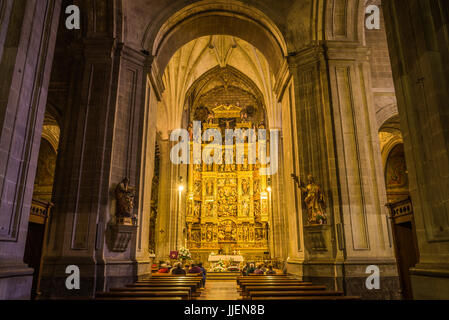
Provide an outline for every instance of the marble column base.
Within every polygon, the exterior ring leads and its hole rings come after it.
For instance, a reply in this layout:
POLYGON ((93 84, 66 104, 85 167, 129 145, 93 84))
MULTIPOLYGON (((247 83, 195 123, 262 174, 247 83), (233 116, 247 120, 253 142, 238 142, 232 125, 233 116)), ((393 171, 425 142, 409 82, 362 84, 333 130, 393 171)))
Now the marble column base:
POLYGON ((427 266, 418 264, 415 268, 410 268, 410 275, 413 294, 413 298, 417 300, 449 300, 449 266, 445 265, 437 265, 427 266))
POLYGON ((123 261, 110 261, 100 264, 86 264, 85 261, 73 261, 62 263, 45 264, 41 280, 41 290, 42 294, 41 299, 65 299, 94 298, 96 291, 107 291, 111 288, 116 287, 122 287, 135 282, 139 279, 150 275, 151 261, 139 262, 127 260, 123 261), (65 269, 69 265, 77 265, 80 269, 80 290, 68 290, 65 284, 66 280, 69 275, 65 274, 65 269))
POLYGON ((387 262, 375 261, 377 262, 357 263, 335 263, 331 262, 301 263, 295 262, 288 265, 288 273, 305 281, 309 281, 319 285, 325 285, 330 290, 335 290, 344 291, 347 296, 358 296, 363 299, 372 300, 397 300, 402 298, 401 293, 400 281, 397 273, 396 264, 393 262, 387 262), (364 273, 369 265, 377 265, 380 269, 380 289, 369 290, 366 286, 366 281, 369 274, 364 273))
POLYGON ((32 287, 33 277, 34 270, 26 265, 24 264, 2 264, 0 267, 0 300, 29 300, 31 296, 31 291, 32 287))

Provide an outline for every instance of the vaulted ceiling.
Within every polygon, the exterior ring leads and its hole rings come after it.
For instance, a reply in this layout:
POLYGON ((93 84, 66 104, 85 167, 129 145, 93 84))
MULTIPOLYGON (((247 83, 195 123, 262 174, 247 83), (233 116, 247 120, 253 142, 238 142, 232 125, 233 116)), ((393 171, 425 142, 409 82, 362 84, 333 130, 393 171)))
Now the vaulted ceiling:
POLYGON ((196 80, 217 66, 222 68, 229 67, 235 68, 253 82, 261 94, 270 127, 280 127, 280 112, 277 108, 276 100, 273 90, 275 81, 273 73, 266 59, 260 51, 250 44, 238 38, 220 35, 202 37, 190 42, 179 49, 172 57, 163 74, 164 92, 158 107, 158 131, 166 138, 171 130, 180 128, 184 109, 188 107, 186 99, 189 91, 196 80))

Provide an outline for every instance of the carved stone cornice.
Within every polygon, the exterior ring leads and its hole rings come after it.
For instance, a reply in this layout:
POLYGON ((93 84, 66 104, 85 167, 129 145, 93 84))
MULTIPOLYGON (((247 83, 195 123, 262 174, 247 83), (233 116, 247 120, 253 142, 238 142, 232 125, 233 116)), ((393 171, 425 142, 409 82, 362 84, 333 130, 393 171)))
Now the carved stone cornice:
POLYGON ((277 102, 281 102, 285 91, 289 83, 292 76, 292 75, 289 69, 289 64, 287 60, 285 58, 284 62, 276 76, 276 81, 274 87, 274 92, 277 98, 277 102))
POLYGON ((353 61, 368 62, 370 57, 370 48, 361 45, 357 42, 337 41, 326 41, 323 45, 326 51, 326 56, 328 60, 348 60, 353 61))
POLYGON ((156 97, 158 101, 162 101, 162 94, 165 89, 162 79, 162 75, 161 75, 157 64, 154 60, 154 57, 152 57, 148 59, 146 64, 147 68, 147 73, 149 80, 156 95, 156 97))
POLYGON ((115 39, 109 38, 86 38, 82 40, 84 51, 84 56, 87 60, 102 61, 110 61, 117 47, 117 43, 115 39))
POLYGON ((290 53, 287 59, 289 68, 296 68, 326 60, 339 60, 368 62, 370 58, 370 48, 361 45, 357 42, 339 41, 324 41, 312 44, 296 52, 290 53))
POLYGON ((123 43, 119 43, 117 46, 116 53, 122 58, 126 60, 139 66, 145 66, 146 58, 147 60, 147 56, 146 54, 131 47, 123 43))
POLYGON ((322 61, 325 57, 325 49, 322 43, 316 44, 314 43, 309 46, 304 48, 299 51, 292 53, 290 53, 287 59, 290 68, 296 68, 307 65, 311 64, 315 64, 320 61, 322 61))

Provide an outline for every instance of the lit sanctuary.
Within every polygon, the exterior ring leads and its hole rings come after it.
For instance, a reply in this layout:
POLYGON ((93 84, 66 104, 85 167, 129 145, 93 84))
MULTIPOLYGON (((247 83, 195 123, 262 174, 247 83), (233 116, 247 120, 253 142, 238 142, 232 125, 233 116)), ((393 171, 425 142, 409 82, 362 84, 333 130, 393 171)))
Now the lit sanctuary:
MULTIPOLYGON (((186 218, 187 228, 187 245, 195 257, 201 261, 208 261, 207 257, 212 253, 224 253, 229 255, 238 252, 251 260, 264 260, 264 254, 268 254, 269 200, 271 190, 267 183, 269 178, 265 175, 260 175, 260 161, 255 164, 248 163, 248 149, 257 146, 249 146, 247 137, 242 147, 237 145, 238 141, 229 146, 222 142, 222 159, 221 164, 213 163, 194 164, 192 160, 189 166, 187 208, 186 218), (238 147, 244 148, 244 158, 241 165, 236 159, 238 147), (232 164, 225 161, 227 148, 233 156, 232 164)), ((203 130, 212 129, 219 130, 224 138, 226 129, 249 129, 264 128, 264 111, 250 106, 249 111, 235 105, 220 105, 204 113, 205 107, 200 107, 192 115, 195 120, 202 120, 203 130), (201 119, 201 113, 207 115, 207 119, 201 119)), ((193 142, 192 140, 191 158, 193 161, 193 142)))
MULTIPOLYGON (((240 299, 237 281, 257 272, 268 288, 265 298, 284 298, 291 284, 302 290, 305 282, 326 292, 325 299, 449 299, 449 0, 21 0, 1 0, 0 11, 0 299, 59 299, 134 298, 141 294, 146 298, 240 299), (204 154, 213 142, 194 133, 199 123, 201 131, 215 130, 226 140, 226 130, 266 132, 266 139, 236 139, 212 149, 222 162, 172 161, 180 142, 176 134, 181 131, 188 150, 184 157, 193 160, 197 150, 204 154), (254 163, 252 152, 260 147, 265 140, 265 155, 277 159, 275 171, 258 152, 254 163), (78 274, 81 286, 67 287, 68 278, 78 274), (176 293, 172 281, 193 286, 176 293), (367 277, 380 280, 380 286, 368 286, 367 277), (218 276, 209 270, 214 268, 229 271, 218 276)), ((300 290, 294 299, 312 298, 300 290)), ((245 297, 257 297, 256 289, 245 297)))

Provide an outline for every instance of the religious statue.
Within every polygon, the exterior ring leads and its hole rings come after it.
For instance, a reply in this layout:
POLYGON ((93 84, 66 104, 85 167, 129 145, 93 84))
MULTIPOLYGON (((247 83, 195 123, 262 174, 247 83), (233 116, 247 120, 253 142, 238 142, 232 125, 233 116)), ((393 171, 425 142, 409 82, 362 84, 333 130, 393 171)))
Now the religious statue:
POLYGON ((213 113, 214 112, 209 111, 207 117, 207 123, 209 124, 213 124, 215 117, 213 113))
POLYGON ((212 196, 213 194, 213 182, 209 180, 206 185, 206 191, 208 196, 212 196))
POLYGON ((193 141, 193 124, 191 123, 189 123, 188 130, 189 136, 189 140, 192 141, 193 141))
POLYGON ((243 122, 247 122, 248 120, 248 115, 246 111, 242 111, 241 114, 241 121, 243 122))
POLYGON ((199 217, 200 216, 201 208, 201 204, 200 202, 196 202, 195 204, 194 211, 194 215, 195 217, 199 217))
POLYGON ((247 180, 245 179, 243 179, 242 182, 242 191, 243 195, 248 195, 249 193, 249 185, 247 180))
POLYGON ((135 191, 134 187, 130 186, 128 178, 124 178, 117 186, 115 190, 115 194, 117 202, 117 211, 116 215, 119 224, 133 225, 133 221, 134 217, 133 212, 134 205, 135 191))
POLYGON ((242 204, 243 211, 243 215, 247 217, 249 216, 249 213, 250 209, 249 205, 247 201, 243 201, 243 206, 242 204))
POLYGON ((327 219, 325 212, 325 204, 324 197, 319 186, 315 183, 312 175, 308 175, 308 185, 306 186, 300 185, 301 190, 305 196, 305 202, 307 207, 308 215, 308 220, 309 224, 325 224, 327 219))
POLYGON ((213 207, 214 203, 212 202, 208 202, 206 206, 207 210, 207 212, 206 216, 213 216, 213 207))

